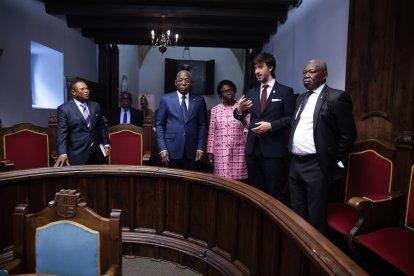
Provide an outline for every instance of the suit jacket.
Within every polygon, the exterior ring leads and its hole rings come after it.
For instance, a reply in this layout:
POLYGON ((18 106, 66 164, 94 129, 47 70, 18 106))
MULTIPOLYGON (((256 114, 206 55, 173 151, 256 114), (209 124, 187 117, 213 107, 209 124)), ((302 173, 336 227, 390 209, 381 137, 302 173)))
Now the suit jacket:
MULTIPOLYGON (((352 102, 349 94, 344 91, 331 88, 325 85, 320 94, 315 107, 313 118, 313 134, 318 162, 323 173, 327 176, 332 176, 335 171, 336 164, 346 156, 351 148, 356 138, 357 134, 352 112, 352 102)), ((293 137, 299 118, 296 118, 292 124, 292 129, 289 142, 289 151, 291 152, 293 137)), ((304 99, 306 93, 299 95, 297 101, 295 115, 304 99)))
MULTIPOLYGON (((134 108, 130 107, 130 116, 131 114, 130 123, 132 124, 141 127, 143 126, 143 121, 144 119, 143 112, 134 108)), ((108 116, 108 125, 111 126, 121 124, 120 120, 121 108, 122 107, 119 108, 111 111, 108 116)))
POLYGON ((88 101, 87 104, 91 118, 90 127, 88 127, 81 112, 73 99, 72 99, 57 108, 57 139, 58 155, 67 154, 70 165, 77 165, 86 164, 89 156, 90 148, 92 144, 99 151, 99 144, 109 144, 109 140, 108 133, 100 112, 100 105, 97 103, 92 101, 88 101))
POLYGON ((204 151, 205 146, 206 124, 206 104, 203 97, 189 93, 189 103, 187 115, 187 119, 185 120, 181 112, 179 99, 176 91, 175 91, 166 95, 161 99, 156 122, 156 133, 157 143, 160 151, 167 150, 171 159, 180 159, 184 157, 188 159, 195 159, 196 151, 200 150, 204 151))
POLYGON ((249 128, 254 128, 256 123, 260 121, 270 122, 273 129, 259 136, 249 130, 247 137, 245 151, 245 155, 252 155, 257 145, 259 146, 256 150, 260 149, 263 157, 268 158, 279 158, 284 156, 286 152, 286 144, 284 132, 286 129, 290 128, 295 106, 295 97, 292 88, 275 82, 270 94, 267 99, 265 108, 263 112, 261 112, 260 103, 260 86, 249 90, 246 95, 247 99, 252 101, 253 105, 249 110, 245 111, 242 115, 238 115, 236 108, 234 111, 234 117, 239 120, 243 119, 250 113, 250 124, 249 128))

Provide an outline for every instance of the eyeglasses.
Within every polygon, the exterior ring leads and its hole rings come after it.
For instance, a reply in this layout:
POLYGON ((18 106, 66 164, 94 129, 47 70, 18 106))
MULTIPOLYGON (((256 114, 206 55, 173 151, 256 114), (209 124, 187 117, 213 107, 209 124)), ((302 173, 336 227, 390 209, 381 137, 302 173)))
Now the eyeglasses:
POLYGON ((133 100, 131 98, 127 97, 122 97, 121 100, 133 100))
POLYGON ((187 79, 181 79, 175 80, 179 83, 188 83, 186 84, 191 83, 191 79, 185 78, 187 79))

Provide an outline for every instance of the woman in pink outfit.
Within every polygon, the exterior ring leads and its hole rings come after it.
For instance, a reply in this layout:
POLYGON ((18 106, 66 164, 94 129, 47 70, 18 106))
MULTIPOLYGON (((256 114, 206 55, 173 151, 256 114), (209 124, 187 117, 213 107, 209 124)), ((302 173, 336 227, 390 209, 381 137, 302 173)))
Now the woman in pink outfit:
POLYGON ((228 178, 244 181, 248 178, 244 154, 245 142, 244 130, 246 129, 250 117, 246 117, 246 121, 242 123, 234 118, 233 113, 234 109, 237 108, 237 101, 235 100, 236 88, 235 84, 229 80, 223 80, 218 84, 217 91, 223 102, 213 107, 211 111, 210 124, 208 135, 207 151, 209 160, 214 166, 214 174, 228 178))

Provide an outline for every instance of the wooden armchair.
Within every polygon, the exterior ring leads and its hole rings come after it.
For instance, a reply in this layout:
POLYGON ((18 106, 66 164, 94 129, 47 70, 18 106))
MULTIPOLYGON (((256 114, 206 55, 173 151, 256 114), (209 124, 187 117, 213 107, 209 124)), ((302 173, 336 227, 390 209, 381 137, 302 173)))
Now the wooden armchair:
POLYGON ((10 160, 14 165, 15 170, 43 167, 49 167, 49 141, 47 128, 40 127, 29 123, 21 123, 10 127, 1 129, 1 144, 2 154, 1 158, 4 160, 10 160))
POLYGON ((352 229, 365 218, 360 205, 356 203, 356 198, 362 199, 365 205, 377 202, 384 202, 393 198, 390 194, 393 174, 393 159, 395 159, 395 151, 380 143, 373 140, 369 140, 354 145, 354 151, 349 154, 346 181, 346 186, 344 202, 333 202, 328 204, 327 217, 328 226, 333 230, 349 238, 352 229))
POLYGON ((14 213, 13 230, 13 240, 14 260, 4 268, 11 274, 20 273, 31 273, 61 275, 121 275, 121 245, 120 210, 114 209, 109 219, 100 216, 88 208, 75 190, 60 190, 53 201, 49 202, 49 206, 37 213, 26 215, 27 205, 23 204, 17 206, 14 213))
POLYGON ((134 125, 128 124, 121 124, 109 128, 109 137, 111 145, 111 152, 109 158, 109 164, 128 165, 142 165, 150 160, 151 155, 151 151, 145 147, 144 142, 144 132, 143 128, 134 125))
MULTIPOLYGON (((399 228, 398 221, 399 216, 394 205, 391 205, 390 208, 385 208, 383 203, 379 208, 374 208, 377 206, 370 206, 371 211, 367 212, 367 221, 384 222, 371 225, 369 233, 362 223, 359 232, 356 228, 354 232, 360 235, 353 235, 354 246, 357 247, 353 249, 366 259, 370 259, 367 255, 363 253, 368 251, 375 254, 396 268, 401 272, 408 275, 414 275, 414 164, 411 169, 405 213, 403 208, 398 209, 399 213, 404 212, 405 216, 404 225, 399 228)), ((383 269, 377 273, 386 274, 383 269)))

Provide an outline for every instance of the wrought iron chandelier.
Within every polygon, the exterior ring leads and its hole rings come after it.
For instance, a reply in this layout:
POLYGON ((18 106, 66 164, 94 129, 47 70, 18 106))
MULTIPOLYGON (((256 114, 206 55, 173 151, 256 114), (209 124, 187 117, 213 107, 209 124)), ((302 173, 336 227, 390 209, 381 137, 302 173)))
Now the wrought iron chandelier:
POLYGON ((167 30, 167 32, 165 32, 165 24, 164 26, 165 20, 166 15, 162 15, 162 32, 160 36, 158 37, 157 38, 154 30, 151 31, 151 35, 152 39, 151 41, 152 47, 158 47, 158 48, 162 55, 165 51, 166 51, 168 47, 175 47, 177 46, 178 38, 178 34, 175 34, 175 41, 173 41, 170 37, 170 30, 167 30))

